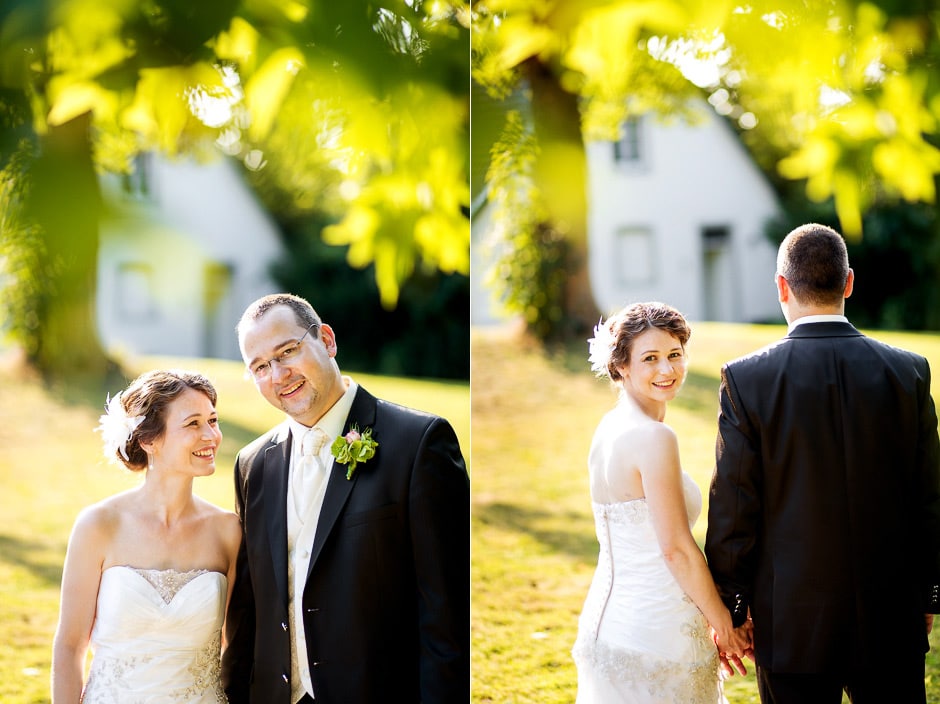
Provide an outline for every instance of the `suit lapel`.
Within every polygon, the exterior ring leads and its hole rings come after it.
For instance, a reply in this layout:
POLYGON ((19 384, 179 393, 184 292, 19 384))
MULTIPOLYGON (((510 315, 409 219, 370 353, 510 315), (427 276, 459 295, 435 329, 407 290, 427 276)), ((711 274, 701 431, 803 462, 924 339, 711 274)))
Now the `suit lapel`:
MULTIPOLYGON (((359 477, 359 472, 355 472, 350 480, 346 480, 346 466, 338 463, 333 459, 329 480, 319 516, 308 569, 308 579, 328 537, 333 529, 359 477)), ((361 387, 359 387, 344 426, 343 433, 347 433, 354 424, 361 430, 375 425, 376 399, 361 387)))
POLYGON ((263 492, 264 518, 268 536, 273 567, 279 593, 286 606, 288 601, 287 568, 287 528, 286 505, 288 473, 291 443, 289 434, 287 439, 265 450, 263 482, 263 492))

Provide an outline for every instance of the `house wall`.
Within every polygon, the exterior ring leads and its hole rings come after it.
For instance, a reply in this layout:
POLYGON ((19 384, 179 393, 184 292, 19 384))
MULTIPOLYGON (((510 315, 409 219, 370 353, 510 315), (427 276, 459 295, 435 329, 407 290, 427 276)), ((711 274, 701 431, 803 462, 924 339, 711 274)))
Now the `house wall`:
POLYGON ((496 257, 496 253, 490 242, 490 231, 493 225, 491 213, 492 207, 489 203, 473 211, 471 222, 471 262, 470 283, 471 291, 470 322, 472 326, 490 326, 503 324, 513 317, 506 310, 492 284, 491 278, 493 274, 491 270, 492 264, 496 257))
POLYGON ((257 297, 277 290, 267 273, 268 264, 282 252, 277 229, 229 161, 222 159, 206 164, 167 161, 146 155, 134 184, 146 183, 146 188, 124 189, 121 177, 110 175, 102 179, 102 190, 111 215, 101 223, 97 307, 99 335, 106 348, 134 353, 240 358, 233 328, 245 307, 257 297))
POLYGON ((675 306, 690 319, 746 322, 782 319, 773 282, 776 250, 762 234, 765 221, 779 210, 773 191, 736 136, 703 104, 700 124, 690 125, 678 120, 666 126, 646 117, 639 122, 640 159, 636 162, 615 162, 611 142, 587 143, 589 182, 589 266, 595 300, 605 314, 639 300, 660 300, 675 306), (713 237, 703 235, 709 227, 713 237))

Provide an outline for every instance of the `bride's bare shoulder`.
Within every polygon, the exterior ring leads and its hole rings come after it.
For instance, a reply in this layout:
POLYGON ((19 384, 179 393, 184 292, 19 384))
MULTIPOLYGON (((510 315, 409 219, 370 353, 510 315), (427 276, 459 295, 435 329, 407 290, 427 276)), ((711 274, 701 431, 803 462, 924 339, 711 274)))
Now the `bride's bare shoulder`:
POLYGON ((647 418, 636 418, 612 412, 606 416, 599 425, 594 434, 595 443, 607 444, 618 446, 665 442, 670 443, 675 442, 676 438, 675 432, 668 426, 663 423, 647 418))
POLYGON ((226 542, 237 542, 241 536, 241 524, 237 514, 210 502, 198 497, 194 497, 197 501, 199 509, 203 516, 213 527, 223 539, 226 542))
POLYGON ((84 508, 78 513, 73 526, 70 542, 75 544, 84 543, 103 545, 109 544, 113 537, 120 532, 128 516, 132 514, 132 489, 103 499, 84 508))

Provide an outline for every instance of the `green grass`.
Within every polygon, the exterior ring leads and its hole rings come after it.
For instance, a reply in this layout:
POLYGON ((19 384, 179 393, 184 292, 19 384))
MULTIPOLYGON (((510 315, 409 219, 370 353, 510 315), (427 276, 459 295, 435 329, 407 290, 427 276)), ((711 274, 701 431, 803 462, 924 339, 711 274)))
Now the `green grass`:
MULTIPOLYGON (((104 497, 137 484, 141 478, 103 460, 99 434, 92 432, 104 405, 105 393, 120 391, 122 382, 96 389, 76 384, 47 386, 12 360, 4 360, 0 367, 0 589, 0 702, 7 704, 41 704, 49 702, 51 645, 57 618, 62 563, 72 523, 79 509, 104 497)), ((233 507, 232 465, 239 448, 284 417, 264 401, 251 382, 244 379, 242 364, 227 361, 171 358, 145 358, 129 361, 127 367, 131 376, 153 367, 184 367, 204 372, 220 391, 218 408, 224 437, 214 476, 195 481, 196 493, 220 505, 233 507)), ((375 395, 446 416, 454 425, 469 465, 470 407, 467 383, 419 381, 351 373, 353 377, 375 395)))
MULTIPOLYGON (((586 344, 552 354, 511 332, 474 330, 471 338, 472 454, 475 463, 472 479, 472 702, 507 704, 568 704, 576 698, 576 672, 569 652, 576 636, 577 620, 596 563, 597 549, 587 479, 586 458, 595 425, 616 400, 609 383, 593 378, 586 361, 586 344)), ((686 386, 668 411, 666 420, 678 433, 683 466, 702 488, 705 500, 713 466, 717 416, 718 373, 722 363, 781 337, 785 331, 781 326, 745 326, 697 322, 689 345, 690 371, 686 386)), ((940 335, 873 333, 874 337, 927 355, 936 374, 940 372, 940 335)), ((725 690, 731 704, 758 703, 751 661, 749 676, 730 679, 725 690)), ((940 701, 940 631, 938 627, 928 659, 928 701, 940 701)), ((703 517, 693 532, 702 543, 706 527, 703 517)), ((940 398, 940 388, 934 384, 934 398, 940 398)))

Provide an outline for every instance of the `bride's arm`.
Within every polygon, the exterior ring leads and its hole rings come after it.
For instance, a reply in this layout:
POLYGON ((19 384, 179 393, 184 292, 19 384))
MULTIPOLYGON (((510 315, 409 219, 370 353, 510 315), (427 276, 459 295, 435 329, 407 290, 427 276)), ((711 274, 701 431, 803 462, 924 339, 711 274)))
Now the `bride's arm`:
POLYGON ((78 704, 82 694, 85 658, 88 650, 96 609, 98 591, 102 569, 105 539, 100 518, 92 508, 82 512, 77 519, 70 538, 63 571, 59 619, 54 638, 52 662, 52 704, 78 704))
POLYGON ((720 598, 702 553, 691 534, 683 491, 677 439, 674 432, 667 426, 660 424, 650 425, 648 437, 643 439, 638 465, 646 498, 657 539, 667 566, 679 585, 698 607, 717 634, 723 652, 729 652, 743 657, 750 644, 743 630, 737 631, 733 628, 730 614, 720 598))
MULTIPOLYGON (((227 617, 232 594, 235 583, 237 560, 242 538, 242 530, 240 521, 237 515, 233 513, 226 513, 222 522, 223 530, 222 538, 228 560, 227 577, 227 591, 225 613, 227 617)), ((227 645, 226 629, 223 622, 222 635, 222 646, 223 652, 227 645)))

